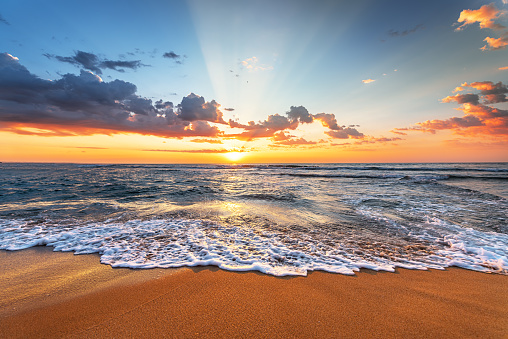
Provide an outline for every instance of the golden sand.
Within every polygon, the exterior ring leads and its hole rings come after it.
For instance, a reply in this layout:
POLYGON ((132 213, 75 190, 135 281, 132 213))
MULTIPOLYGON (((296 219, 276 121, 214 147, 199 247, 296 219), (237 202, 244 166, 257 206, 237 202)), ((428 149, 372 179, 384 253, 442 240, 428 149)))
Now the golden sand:
POLYGON ((453 268, 443 271, 425 271, 399 270, 395 273, 363 271, 354 276, 347 276, 314 271, 307 277, 278 278, 254 272, 242 273, 224 271, 213 267, 171 270, 142 270, 116 269, 100 264, 97 255, 74 256, 70 253, 54 253, 47 249, 36 248, 17 252, 0 251, 0 338, 109 337, 266 337, 334 338, 345 337, 461 337, 501 338, 508 337, 508 277, 453 268))

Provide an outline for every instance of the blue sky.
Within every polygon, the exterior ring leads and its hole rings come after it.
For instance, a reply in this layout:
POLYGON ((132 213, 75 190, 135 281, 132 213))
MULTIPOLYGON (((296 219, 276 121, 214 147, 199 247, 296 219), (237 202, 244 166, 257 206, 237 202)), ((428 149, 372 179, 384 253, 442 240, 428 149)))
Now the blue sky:
MULTIPOLYGON (((85 2, 4 0, 0 6, 0 31, 1 51, 19 59, 19 63, 40 79, 57 80, 67 73, 79 75, 83 65, 61 61, 74 57, 78 51, 90 53, 102 61, 138 62, 136 67, 101 68, 99 75, 105 83, 117 79, 134 84, 137 88, 136 95, 156 101, 160 99, 178 104, 191 92, 209 101, 214 100, 221 105, 225 120, 235 119, 245 125, 249 121, 262 121, 272 114, 284 115, 293 106, 303 106, 312 114, 325 113, 334 114, 341 125, 355 125, 362 133, 375 137, 393 137, 392 129, 412 126, 416 123, 434 119, 447 119, 457 115, 457 105, 441 103, 442 98, 453 94, 454 88, 465 82, 486 81, 506 83, 508 71, 498 69, 508 65, 507 50, 482 51, 487 36, 500 36, 503 32, 480 28, 477 22, 457 31, 459 14, 466 9, 476 10, 492 3, 500 12, 496 22, 507 24, 508 5, 500 1, 303 1, 89 1, 85 2), (369 79, 376 80, 368 84, 361 81, 369 79)), ((311 132, 306 136, 308 140, 317 137, 311 132)))

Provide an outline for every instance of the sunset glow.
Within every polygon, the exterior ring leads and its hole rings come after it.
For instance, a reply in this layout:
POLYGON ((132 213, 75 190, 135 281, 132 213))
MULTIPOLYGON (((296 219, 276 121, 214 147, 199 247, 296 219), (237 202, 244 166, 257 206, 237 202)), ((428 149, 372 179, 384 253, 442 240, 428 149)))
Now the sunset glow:
POLYGON ((225 0, 214 3, 190 0, 186 2, 168 2, 123 8, 126 12, 119 16, 113 3, 103 6, 98 14, 88 6, 76 4, 57 5, 32 3, 36 17, 22 15, 26 5, 13 2, 0 9, 0 33, 7 37, 0 57, 0 162, 147 163, 318 162, 396 162, 507 161, 508 131, 507 70, 508 23, 507 4, 501 0, 480 5, 472 1, 451 1, 440 3, 377 2, 368 0, 352 3, 329 1, 264 2, 251 4, 225 0), (66 20, 77 12, 83 13, 82 19, 66 20), (83 18, 95 16, 94 26, 83 18), (237 19, 233 20, 216 20, 220 16, 237 19), (174 20, 164 20, 170 12, 174 20))
POLYGON ((243 158, 244 154, 240 152, 230 152, 223 155, 229 160, 233 162, 236 162, 243 158))

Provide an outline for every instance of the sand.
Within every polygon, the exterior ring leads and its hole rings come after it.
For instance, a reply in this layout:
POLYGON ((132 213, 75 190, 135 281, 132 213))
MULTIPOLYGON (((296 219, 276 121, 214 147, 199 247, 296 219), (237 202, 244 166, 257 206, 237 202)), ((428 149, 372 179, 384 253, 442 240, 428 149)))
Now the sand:
POLYGON ((128 337, 291 337, 310 338, 367 337, 461 337, 508 338, 508 277, 453 268, 443 271, 398 270, 394 273, 363 271, 353 277, 314 271, 307 277, 278 278, 253 272, 243 273, 228 272, 212 267, 170 270, 142 270, 116 269, 100 264, 97 255, 74 256, 70 253, 54 253, 44 247, 14 252, 0 251, 0 338, 109 337, 123 338, 128 337))

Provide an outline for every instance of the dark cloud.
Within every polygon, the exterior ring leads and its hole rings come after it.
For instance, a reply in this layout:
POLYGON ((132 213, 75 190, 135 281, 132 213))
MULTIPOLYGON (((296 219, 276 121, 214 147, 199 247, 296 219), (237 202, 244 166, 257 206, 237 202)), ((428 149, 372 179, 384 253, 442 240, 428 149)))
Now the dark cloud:
POLYGON ((176 52, 170 51, 172 52, 165 52, 163 55, 164 58, 167 58, 175 61, 176 63, 181 64, 183 63, 183 58, 187 57, 186 56, 182 56, 175 53, 176 52))
POLYGON ((174 59, 179 59, 181 56, 177 54, 172 51, 171 52, 167 52, 163 54, 164 59, 165 58, 174 59))
POLYGON ((157 101, 156 101, 154 106, 158 109, 173 109, 173 103, 168 101, 163 101, 162 99, 157 101))
POLYGON ((483 126, 484 124, 479 118, 473 115, 467 115, 463 117, 454 117, 444 120, 430 120, 417 124, 423 129, 433 130, 456 129, 465 128, 475 126, 483 126))
POLYGON ((220 105, 214 100, 210 102, 205 102, 204 98, 198 95, 192 93, 183 98, 181 104, 178 105, 179 111, 179 118, 186 121, 193 121, 200 120, 220 123, 227 124, 223 119, 223 114, 219 109, 220 105))
POLYGON ((123 72, 127 69, 135 69, 147 65, 142 64, 140 60, 126 61, 118 60, 118 61, 103 59, 99 58, 96 54, 81 51, 77 51, 74 56, 66 57, 49 54, 45 54, 43 55, 50 59, 55 59, 61 62, 69 63, 81 68, 92 71, 96 74, 102 74, 102 69, 109 69, 114 70, 119 72, 123 72))
POLYGON ((236 109, 232 108, 224 108, 225 111, 233 111, 236 109))
POLYGON ((392 37, 395 37, 406 36, 410 34, 414 33, 421 29, 424 29, 424 25, 420 24, 410 29, 401 31, 395 30, 391 29, 393 30, 388 31, 388 35, 392 37))
POLYGON ((233 120, 229 119, 229 126, 231 127, 244 129, 246 131, 239 134, 229 135, 244 140, 251 140, 257 138, 271 137, 275 141, 289 140, 290 139, 286 134, 281 132, 287 130, 295 130, 300 124, 311 123, 315 120, 319 120, 323 126, 331 130, 324 132, 332 138, 338 138, 342 139, 349 138, 359 139, 364 137, 364 134, 351 127, 339 126, 334 114, 322 113, 314 114, 310 114, 306 108, 302 106, 291 106, 289 110, 284 117, 278 114, 271 115, 264 121, 260 121, 256 123, 252 121, 245 125, 233 120))
POLYGON ((192 94, 182 99, 182 103, 174 111, 172 102, 159 100, 154 103, 149 99, 136 95, 137 88, 134 84, 119 80, 105 82, 99 77, 87 71, 82 70, 80 75, 66 74, 56 81, 44 80, 32 74, 13 56, 3 52, 0 56, 0 122, 4 130, 27 134, 21 127, 26 126, 41 128, 41 133, 31 133, 42 135, 82 135, 100 133, 105 134, 128 132, 169 137, 215 137, 223 133, 216 127, 209 125, 207 121, 219 122, 222 116, 215 101, 205 102, 204 98, 192 94))
POLYGON ((123 72, 125 68, 134 69, 136 69, 142 66, 147 66, 142 64, 140 60, 128 61, 119 61, 105 60, 101 62, 100 67, 104 69, 104 68, 111 69, 116 71, 123 72))
MULTIPOLYGON (((249 141, 258 138, 271 138, 282 145, 308 145, 316 143, 292 136, 288 131, 297 129, 300 124, 307 124, 317 120, 330 130, 325 133, 334 138, 349 138, 358 139, 365 136, 353 127, 339 126, 334 115, 323 113, 312 115, 304 106, 291 106, 285 115, 273 114, 258 122, 251 121, 246 124, 231 120, 225 121, 219 104, 214 100, 206 101, 204 97, 191 93, 183 98, 179 104, 163 100, 154 100, 139 96, 135 85, 121 80, 104 81, 98 76, 89 71, 81 70, 79 75, 65 74, 53 81, 42 79, 31 73, 13 56, 5 53, 0 55, 0 128, 22 134, 33 134, 51 136, 102 134, 110 134, 126 132, 177 138, 190 137, 197 137, 206 139, 194 139, 194 142, 210 142, 212 137, 233 138, 249 141), (242 130, 236 134, 226 134, 212 124, 222 124, 242 130), (38 131, 30 132, 22 127, 37 127, 38 131)), ((78 54, 71 60, 84 67, 91 68, 99 62, 95 55, 84 53, 78 54)))
POLYGON ((311 123, 313 122, 313 118, 312 116, 305 107, 301 106, 295 107, 296 106, 291 106, 289 111, 287 113, 288 118, 292 121, 299 121, 302 123, 311 123))
POLYGON ((466 103, 477 104, 479 103, 479 96, 476 94, 458 94, 454 96, 448 96, 443 99, 442 98, 442 102, 450 102, 454 101, 460 104, 466 103))
MULTIPOLYGON (((287 129, 295 130, 298 125, 298 121, 290 121, 287 117, 277 114, 269 115, 265 121, 259 121, 257 124, 253 121, 249 121, 247 125, 239 123, 230 119, 229 122, 230 127, 236 128, 240 128, 244 129, 248 131, 255 131, 259 132, 258 135, 263 135, 272 136, 275 132, 280 131, 287 129), (265 131, 267 133, 262 133, 261 131, 265 131)), ((253 135, 256 133, 249 133, 253 135)))
POLYGON ((346 139, 350 138, 355 139, 360 139, 364 137, 364 134, 353 128, 352 128, 346 127, 348 128, 343 128, 339 130, 333 130, 327 131, 324 133, 333 138, 340 139, 346 139))
POLYGON ((10 25, 10 24, 0 13, 0 22, 6 24, 6 25, 10 25))
POLYGON ((483 95, 483 103, 488 104, 507 102, 506 94, 508 93, 508 86, 503 84, 502 82, 494 83, 490 81, 484 81, 482 82, 474 82, 470 84, 465 83, 461 85, 464 87, 468 87, 473 88, 480 91, 481 95, 483 95))
POLYGON ((322 124, 323 126, 328 128, 332 130, 340 130, 341 128, 342 127, 338 126, 337 121, 334 114, 323 113, 313 114, 314 119, 319 120, 322 124))
POLYGON ((349 139, 347 138, 359 139, 364 137, 364 134, 360 132, 355 128, 353 127, 358 125, 350 125, 350 127, 340 126, 338 124, 336 118, 334 114, 322 113, 317 114, 313 115, 314 119, 319 120, 323 126, 329 128, 330 130, 324 133, 333 138, 342 139, 349 139))
POLYGON ((313 123, 313 116, 308 112, 306 108, 302 106, 291 106, 289 111, 286 112, 286 117, 278 114, 269 115, 266 120, 257 122, 251 121, 246 124, 242 124, 230 119, 228 123, 230 127, 237 128, 241 128, 245 130, 243 133, 231 135, 243 140, 251 140, 256 138, 275 137, 278 131, 290 130, 294 130, 298 127, 300 123, 313 123))

